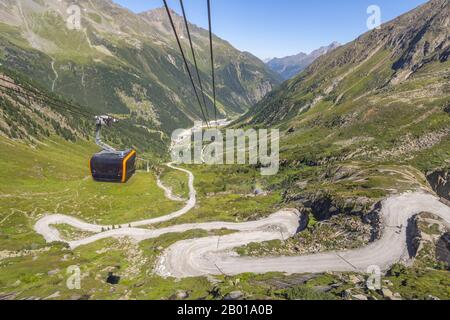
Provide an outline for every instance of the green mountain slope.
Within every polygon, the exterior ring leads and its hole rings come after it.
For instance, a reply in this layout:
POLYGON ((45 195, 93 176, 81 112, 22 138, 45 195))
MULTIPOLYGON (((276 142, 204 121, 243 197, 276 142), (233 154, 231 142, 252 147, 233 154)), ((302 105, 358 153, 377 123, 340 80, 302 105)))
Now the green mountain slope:
MULTIPOLYGON (((89 106, 94 112, 102 113, 106 112, 129 115, 132 120, 157 130, 169 132, 176 128, 188 126, 201 115, 188 78, 165 12, 160 9, 137 15, 107 0, 95 1, 77 1, 81 11, 81 30, 70 30, 67 25, 69 1, 33 0, 5 1, 0 7, 0 62, 10 68, 23 73, 42 84, 47 90, 56 92, 81 104, 89 106)), ((279 78, 265 67, 263 62, 249 54, 239 52, 226 42, 215 37, 216 66, 218 78, 218 98, 221 117, 232 116, 244 112, 279 83, 279 78)), ((214 114, 210 98, 212 90, 211 85, 208 36, 207 31, 191 25, 195 47, 198 52, 201 74, 206 86, 209 113, 214 114)), ((189 52, 182 18, 173 13, 186 51, 189 52)))
MULTIPOLYGON (((50 93, 43 88, 26 77, 0 66, 0 135, 7 140, 2 140, 2 144, 8 140, 34 147, 47 144, 57 139, 63 139, 71 143, 80 142, 93 144, 95 122, 94 118, 95 114, 87 107, 76 104, 56 94, 50 93)), ((105 139, 111 144, 118 148, 124 148, 133 147, 148 158, 156 161, 164 157, 167 152, 167 146, 170 141, 159 132, 154 130, 150 130, 131 120, 124 118, 110 130, 104 130, 105 139)), ((86 154, 88 160, 91 154, 86 154)), ((24 159, 18 159, 19 163, 24 159)))
POLYGON ((257 126, 276 126, 284 130, 283 145, 283 157, 290 163, 301 163, 317 165, 329 163, 355 160, 376 163, 390 162, 412 164, 423 170, 447 165, 450 157, 450 116, 447 109, 450 104, 450 2, 443 0, 433 0, 424 5, 382 26, 380 30, 374 30, 322 57, 296 78, 285 83, 255 106, 240 120, 241 124, 257 126))

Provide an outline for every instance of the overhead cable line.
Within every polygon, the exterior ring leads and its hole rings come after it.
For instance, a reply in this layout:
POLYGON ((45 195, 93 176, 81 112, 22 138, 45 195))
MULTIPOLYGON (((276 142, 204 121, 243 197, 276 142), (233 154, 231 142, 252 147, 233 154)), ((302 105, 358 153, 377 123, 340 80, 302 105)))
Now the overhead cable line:
POLYGON ((37 99, 44 100, 46 102, 55 106, 58 106, 72 112, 76 112, 85 116, 94 116, 94 114, 86 110, 81 109, 79 106, 73 104, 56 98, 38 91, 32 88, 25 88, 22 84, 13 82, 6 79, 0 78, 0 81, 2 81, 21 88, 23 91, 1 85, 0 86, 1 87, 8 90, 13 91, 16 93, 26 95, 27 97, 31 97, 37 99))
POLYGON ((207 0, 208 12, 209 32, 210 47, 211 59, 212 79, 213 93, 214 110, 215 120, 216 126, 217 124, 217 108, 216 93, 215 72, 214 58, 213 45, 212 23, 211 12, 211 5, 210 0, 207 0))
POLYGON ((192 55, 196 71, 197 77, 202 95, 205 110, 206 116, 209 121, 208 106, 206 100, 205 94, 199 71, 198 65, 195 53, 191 35, 189 25, 186 14, 183 2, 183 0, 180 0, 180 4, 182 11, 183 16, 185 25, 186 28, 189 41, 192 55))
POLYGON ((93 114, 79 110, 75 109, 68 108, 67 105, 65 106, 61 104, 55 102, 47 98, 41 96, 41 97, 22 91, 1 85, 0 86, 0 90, 1 90, 6 93, 12 93, 19 94, 26 97, 28 99, 32 99, 41 103, 44 103, 52 106, 59 111, 64 111, 84 117, 91 117, 93 114))
MULTIPOLYGON (((52 106, 59 111, 64 111, 84 117, 90 117, 94 114, 91 114, 87 112, 75 109, 73 109, 66 107, 69 105, 64 105, 56 103, 52 101, 44 96, 39 97, 35 94, 31 94, 20 90, 8 87, 0 84, 0 90, 4 92, 5 93, 13 93, 22 95, 29 99, 34 99, 35 101, 39 101, 39 102, 48 104, 52 106)), ((24 90, 23 87, 22 90, 24 90)))
POLYGON ((188 73, 189 78, 193 87, 196 98, 201 110, 202 115, 208 127, 209 127, 209 123, 205 115, 197 89, 193 80, 193 78, 183 49, 173 20, 169 7, 167 3, 167 0, 163 0, 170 22, 170 23, 175 35, 177 43, 179 47, 184 63, 188 73))

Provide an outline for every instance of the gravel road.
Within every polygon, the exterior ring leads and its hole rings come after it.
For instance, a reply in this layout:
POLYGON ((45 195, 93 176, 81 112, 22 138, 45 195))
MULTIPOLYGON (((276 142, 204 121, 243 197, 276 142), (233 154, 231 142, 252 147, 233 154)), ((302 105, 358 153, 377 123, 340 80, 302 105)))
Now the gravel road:
MULTIPOLYGON (((210 231, 223 229, 234 230, 233 234, 222 236, 214 236, 177 242, 165 250, 158 260, 154 272, 161 276, 180 278, 196 276, 220 274, 234 275, 247 272, 258 273, 276 272, 293 273, 316 273, 330 271, 348 271, 365 272, 369 266, 377 265, 384 271, 396 262, 409 260, 407 228, 410 219, 422 212, 429 212, 439 216, 450 226, 450 208, 439 201, 437 197, 423 191, 407 193, 391 197, 383 201, 381 210, 382 232, 381 238, 364 248, 348 251, 323 253, 311 255, 288 257, 265 257, 261 258, 239 257, 232 249, 254 242, 261 242, 278 239, 283 240, 293 236, 304 227, 304 220, 297 210, 288 209, 277 212, 265 219, 242 223, 215 222, 179 225, 158 229, 145 229, 141 227, 172 220, 185 214, 196 206, 196 191, 194 187, 194 176, 190 171, 179 168, 170 162, 169 167, 187 174, 189 178, 189 198, 182 209, 162 217, 128 223, 120 228, 103 232, 108 226, 90 224, 69 216, 57 214, 45 216, 34 225, 35 231, 44 237, 47 242, 61 241, 67 242, 72 249, 95 242, 101 239, 127 237, 132 238, 137 242, 158 237, 168 233, 180 233, 197 229, 210 231), (53 225, 66 224, 80 230, 95 233, 93 235, 77 241, 65 241, 53 225)), ((163 186, 159 184, 170 198, 172 197, 163 186)))
POLYGON ((382 216, 383 230, 381 239, 364 248, 341 252, 334 252, 292 257, 270 257, 258 258, 240 257, 233 253, 230 249, 252 242, 259 242, 269 240, 263 238, 268 235, 256 231, 243 234, 235 234, 221 237, 220 246, 216 247, 217 237, 213 237, 181 241, 168 248, 160 258, 155 271, 161 276, 181 278, 209 274, 222 274, 233 275, 247 272, 258 273, 276 272, 293 273, 317 273, 331 271, 347 271, 366 272, 368 267, 376 265, 382 270, 388 269, 392 264, 402 261, 406 261, 411 258, 408 251, 407 231, 408 221, 417 214, 424 212, 431 212, 441 217, 450 226, 450 208, 442 203, 434 196, 420 192, 414 192, 392 197, 384 201, 381 212, 382 216))

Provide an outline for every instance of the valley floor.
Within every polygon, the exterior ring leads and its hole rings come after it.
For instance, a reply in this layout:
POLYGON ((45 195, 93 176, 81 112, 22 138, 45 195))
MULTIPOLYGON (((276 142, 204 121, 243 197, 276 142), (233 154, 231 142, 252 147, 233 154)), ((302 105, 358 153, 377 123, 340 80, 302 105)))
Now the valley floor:
MULTIPOLYGON (((288 277, 267 272, 312 273, 331 271, 364 273, 368 265, 377 264, 387 271, 393 263, 408 259, 406 228, 411 217, 430 208, 450 225, 450 209, 429 194, 413 193, 386 200, 383 206, 385 230, 381 239, 366 248, 348 252, 319 254, 314 256, 266 258, 235 257, 230 250, 246 244, 276 239, 284 240, 306 227, 302 222, 302 214, 295 210, 282 210, 272 215, 280 204, 278 195, 269 193, 257 199, 250 194, 255 177, 251 172, 236 174, 237 184, 230 174, 229 185, 220 193, 220 182, 204 177, 209 174, 201 169, 195 171, 198 181, 184 169, 184 183, 172 184, 179 178, 174 167, 163 173, 161 186, 168 183, 184 197, 189 196, 187 204, 164 198, 168 191, 158 187, 157 179, 151 174, 139 173, 126 185, 98 185, 89 180, 84 164, 95 149, 90 143, 69 144, 61 141, 48 141, 48 145, 36 149, 2 140, 3 155, 20 152, 21 159, 28 161, 12 162, 5 156, 2 160, 4 179, 9 173, 12 177, 2 191, 1 239, 0 271, 0 294, 7 298, 83 298, 100 299, 129 298, 158 299, 171 297, 184 292, 192 299, 211 296, 212 287, 220 286, 221 290, 243 289, 258 279, 288 277), (69 266, 79 266, 82 273, 82 289, 73 291, 66 287, 66 271, 69 266), (216 208, 204 214, 201 207, 208 208, 222 199, 230 207, 216 208), (112 285, 106 281, 109 273, 120 275, 120 284, 112 285), (57 180, 64 181, 59 189, 53 185, 57 180), (227 192, 227 188, 237 188, 238 184, 242 190, 227 192), (215 280, 204 278, 206 274, 215 275, 215 280), (71 149, 70 160, 64 156, 71 149), (166 276, 183 278, 176 281, 166 276), (259 276, 254 273, 267 273, 259 276)), ((325 274, 314 276, 303 283, 318 281, 330 277, 325 274)), ((306 289, 305 298, 309 294, 318 298, 332 298, 332 295, 314 295, 314 290, 306 289)), ((272 298, 283 298, 285 288, 272 298)), ((271 281, 262 281, 261 290, 271 281)), ((448 298, 444 291, 440 298, 448 298)))

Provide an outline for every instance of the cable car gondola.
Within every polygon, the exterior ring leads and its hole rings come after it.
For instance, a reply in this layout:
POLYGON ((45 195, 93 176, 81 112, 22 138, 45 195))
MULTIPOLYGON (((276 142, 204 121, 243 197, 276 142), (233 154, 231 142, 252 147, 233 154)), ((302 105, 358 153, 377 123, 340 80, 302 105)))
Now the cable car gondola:
POLYGON ((100 182, 111 182, 126 183, 134 174, 136 170, 136 166, 135 165, 137 157, 136 151, 131 149, 124 151, 118 151, 101 141, 101 128, 105 125, 109 126, 114 123, 118 122, 117 120, 109 116, 98 116, 96 119, 96 143, 103 149, 101 152, 94 154, 89 163, 90 172, 94 180, 100 182))
MULTIPOLYGON (((118 121, 111 116, 96 116, 96 143, 104 150, 93 156, 89 163, 92 176, 94 180, 105 182, 127 182, 135 172, 135 163, 137 158, 136 151, 132 150, 122 151, 117 151, 101 141, 101 129, 103 125, 110 126, 118 121)), ((204 109, 188 63, 182 46, 167 1, 168 0, 164 0, 164 5, 179 48, 191 83, 204 120, 209 128, 209 116, 207 106, 206 98, 199 71, 186 13, 184 9, 183 0, 180 0, 180 3, 187 32, 192 55, 201 92, 203 99, 204 109)), ((213 102, 215 117, 215 122, 217 125, 217 110, 216 91, 212 28, 211 9, 211 1, 209 0, 207 2, 209 29, 210 51, 211 59, 213 97, 213 102)))
POLYGON ((136 151, 130 149, 126 151, 111 151, 105 150, 93 156, 90 162, 90 168, 93 179, 100 182, 116 182, 125 183, 135 174, 136 151))

